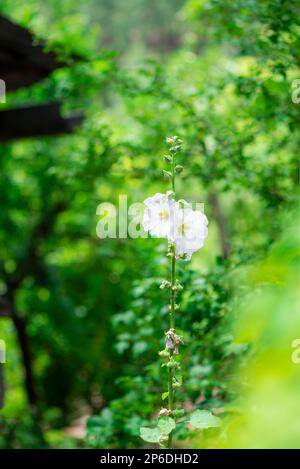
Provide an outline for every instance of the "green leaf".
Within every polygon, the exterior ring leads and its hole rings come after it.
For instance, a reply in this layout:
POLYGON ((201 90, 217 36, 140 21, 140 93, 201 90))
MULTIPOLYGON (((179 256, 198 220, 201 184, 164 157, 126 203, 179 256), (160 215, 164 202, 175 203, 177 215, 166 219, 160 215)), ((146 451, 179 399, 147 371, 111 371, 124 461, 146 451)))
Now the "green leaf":
POLYGON ((158 424, 157 426, 161 434, 168 434, 172 432, 175 429, 176 425, 175 421, 171 417, 165 416, 164 417, 160 417, 158 420, 158 424))
POLYGON ((144 441, 152 443, 158 443, 161 435, 161 433, 158 427, 153 428, 145 427, 141 427, 140 430, 140 436, 144 441))
POLYGON ((169 392, 166 392, 162 393, 162 394, 161 398, 162 396, 162 400, 164 400, 169 396, 169 392))
POLYGON ((206 410, 196 410, 196 411, 192 413, 190 417, 189 422, 193 427, 200 429, 204 429, 214 427, 218 427, 220 424, 220 419, 212 414, 210 411, 206 410))
POLYGON ((163 169, 163 173, 165 177, 172 177, 172 173, 168 171, 164 170, 163 169))

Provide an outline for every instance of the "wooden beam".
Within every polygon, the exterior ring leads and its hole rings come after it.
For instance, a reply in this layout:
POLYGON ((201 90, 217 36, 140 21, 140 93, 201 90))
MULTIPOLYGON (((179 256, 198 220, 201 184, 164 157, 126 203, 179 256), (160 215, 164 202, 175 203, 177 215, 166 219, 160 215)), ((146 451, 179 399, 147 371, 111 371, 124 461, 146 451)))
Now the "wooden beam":
POLYGON ((11 109, 5 110, 0 112, 0 141, 5 142, 17 139, 32 137, 41 137, 72 133, 76 127, 83 121, 83 114, 74 115, 70 117, 64 118, 60 112, 60 103, 56 102, 49 104, 11 109))
POLYGON ((26 87, 47 77, 52 71, 65 65, 63 61, 58 60, 55 54, 51 52, 45 52, 45 44, 38 42, 28 30, 8 20, 7 18, 0 16, 0 78, 5 81, 7 91, 14 90, 21 87, 26 87))

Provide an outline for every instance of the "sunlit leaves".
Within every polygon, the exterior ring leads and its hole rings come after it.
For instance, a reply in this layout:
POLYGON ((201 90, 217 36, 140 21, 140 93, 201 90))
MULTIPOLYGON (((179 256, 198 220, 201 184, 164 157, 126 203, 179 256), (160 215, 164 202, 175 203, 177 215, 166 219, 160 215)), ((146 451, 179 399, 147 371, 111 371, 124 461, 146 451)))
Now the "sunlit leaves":
POLYGON ((160 417, 158 420, 158 424, 157 424, 159 431, 160 429, 161 434, 168 434, 172 432, 175 429, 176 425, 174 419, 170 418, 172 417, 164 416, 166 417, 160 417))
POLYGON ((158 419, 157 426, 154 428, 145 427, 141 427, 140 431, 140 435, 143 440, 152 443, 159 443, 164 436, 170 434, 174 430, 176 426, 175 422, 172 418, 167 416, 163 416, 158 419))
POLYGON ((210 411, 206 410, 197 410, 192 413, 190 417, 189 422, 192 426, 198 429, 205 429, 209 428, 218 427, 220 424, 220 419, 212 414, 210 411))
POLYGON ((157 427, 155 428, 141 427, 140 431, 140 435, 143 440, 147 442, 154 443, 158 443, 161 435, 160 431, 157 427))

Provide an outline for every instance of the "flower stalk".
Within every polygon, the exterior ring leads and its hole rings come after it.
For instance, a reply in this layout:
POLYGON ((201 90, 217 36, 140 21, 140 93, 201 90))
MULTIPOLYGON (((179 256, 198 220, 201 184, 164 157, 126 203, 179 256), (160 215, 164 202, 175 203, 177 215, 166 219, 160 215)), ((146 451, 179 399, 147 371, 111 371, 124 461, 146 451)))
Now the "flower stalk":
POLYGON ((177 357, 179 353, 179 347, 183 342, 182 337, 175 332, 175 318, 180 306, 176 302, 177 294, 182 288, 177 278, 176 271, 176 263, 178 259, 190 260, 192 254, 201 248, 207 235, 207 217, 199 210, 195 210, 183 199, 176 201, 176 175, 182 173, 183 167, 176 162, 176 155, 181 149, 182 140, 175 136, 167 138, 169 153, 164 156, 164 160, 170 165, 171 171, 164 170, 164 174, 171 180, 171 190, 164 194, 158 193, 144 201, 146 207, 143 219, 143 228, 155 237, 168 238, 168 248, 167 255, 170 259, 170 280, 163 280, 160 286, 161 289, 170 289, 169 302, 169 329, 165 334, 166 341, 164 350, 159 351, 159 355, 163 361, 162 366, 168 369, 168 385, 167 392, 162 393, 162 400, 167 399, 168 405, 162 407, 159 413, 157 427, 153 428, 141 427, 141 436, 145 441, 158 443, 163 447, 171 448, 174 431, 179 420, 184 414, 184 410, 176 405, 175 391, 182 385, 180 362, 177 357))
MULTIPOLYGON (((169 254, 171 261, 170 300, 169 311, 170 329, 175 335, 175 322, 176 278, 176 256, 175 247, 174 243, 169 243, 169 254)), ((178 139, 178 137, 172 137, 167 139, 167 143, 171 146, 170 151, 171 165, 171 169, 172 177, 171 175, 173 197, 176 201, 176 183, 175 158, 176 154, 181 148, 181 140, 178 139)), ((169 366, 168 371, 168 407, 170 415, 172 415, 174 408, 174 386, 173 388, 174 380, 174 368, 169 366)), ((169 432, 167 447, 170 448, 172 447, 172 442, 173 432, 169 432)), ((170 350, 170 361, 173 357, 174 349, 173 346, 170 350)), ((178 351, 178 347, 174 350, 178 351)))

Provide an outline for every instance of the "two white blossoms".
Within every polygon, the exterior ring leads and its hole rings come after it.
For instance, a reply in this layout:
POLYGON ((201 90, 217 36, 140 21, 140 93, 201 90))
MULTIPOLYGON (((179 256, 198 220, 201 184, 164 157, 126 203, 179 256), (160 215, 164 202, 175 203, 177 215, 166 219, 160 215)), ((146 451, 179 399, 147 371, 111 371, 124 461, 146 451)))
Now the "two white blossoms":
POLYGON ((190 260, 193 253, 203 247, 205 239, 208 233, 208 221, 205 215, 199 210, 194 210, 190 207, 182 206, 180 201, 178 202, 173 199, 173 192, 165 194, 158 193, 151 197, 147 198, 144 202, 146 206, 143 218, 143 226, 144 230, 149 232, 152 237, 167 238, 169 242, 175 245, 176 256, 190 260))

